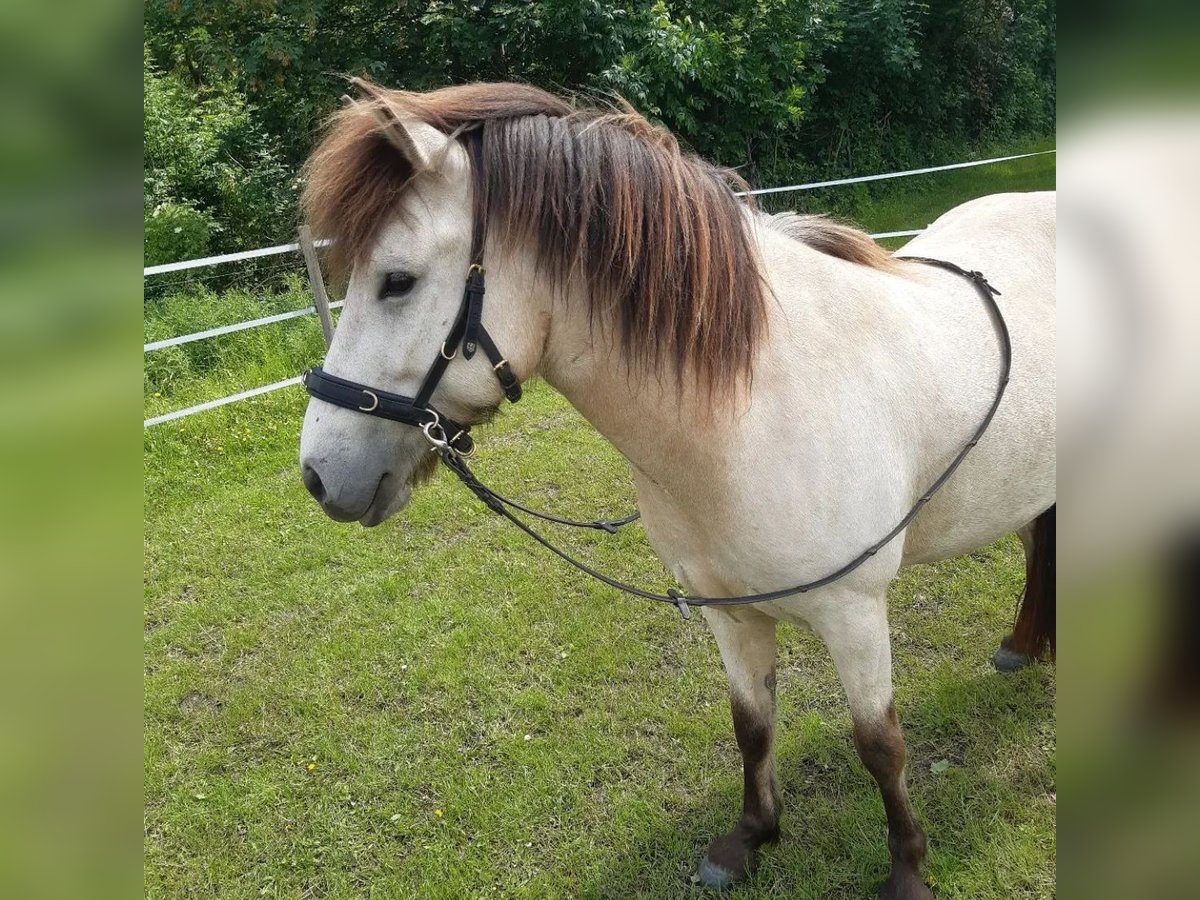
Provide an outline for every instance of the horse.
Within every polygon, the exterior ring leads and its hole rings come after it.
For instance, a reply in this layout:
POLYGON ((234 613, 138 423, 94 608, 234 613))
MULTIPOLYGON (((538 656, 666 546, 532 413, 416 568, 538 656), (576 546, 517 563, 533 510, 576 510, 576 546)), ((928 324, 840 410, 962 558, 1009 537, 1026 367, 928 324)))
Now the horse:
POLYGON ((686 590, 714 598, 768 594, 762 601, 702 607, 728 675, 734 733, 743 758, 744 806, 733 830, 714 839, 698 866, 701 883, 723 889, 752 875, 761 845, 780 836, 774 757, 776 624, 787 621, 813 631, 828 646, 852 714, 854 745, 883 796, 891 867, 879 897, 932 898, 920 870, 928 841, 911 805, 905 778, 905 744, 894 705, 886 591, 900 567, 960 556, 1016 530, 1025 548, 1028 580, 1014 629, 995 659, 1005 669, 1054 653, 1055 369, 1055 193, 989 195, 950 210, 894 255, 854 228, 820 216, 768 215, 756 209, 737 174, 703 161, 625 103, 581 105, 521 84, 468 84, 424 92, 399 92, 357 80, 359 95, 334 114, 305 167, 304 211, 317 234, 332 240, 330 262, 345 283, 345 306, 304 418, 299 451, 303 482, 331 519, 374 527, 402 509, 442 458, 452 462, 470 451, 469 426, 486 422, 535 375, 561 393, 629 462, 646 537, 666 568, 686 590), (979 284, 994 286, 999 322, 980 301, 979 284), (800 593, 782 590, 837 570, 839 577, 800 593), (945 467, 974 433, 977 442, 954 472, 945 467), (953 472, 925 506, 923 493, 943 470, 953 472), (920 511, 880 547, 871 543, 905 520, 905 510, 920 511), (998 330, 1012 336, 1010 371, 998 330), (852 569, 843 564, 873 546, 852 569))

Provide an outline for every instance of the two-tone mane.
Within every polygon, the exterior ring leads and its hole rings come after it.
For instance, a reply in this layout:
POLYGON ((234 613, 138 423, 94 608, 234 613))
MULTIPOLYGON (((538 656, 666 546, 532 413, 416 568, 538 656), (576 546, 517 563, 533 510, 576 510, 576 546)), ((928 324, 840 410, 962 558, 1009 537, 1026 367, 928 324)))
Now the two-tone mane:
MULTIPOLYGON (((739 176, 682 150, 672 134, 653 125, 626 104, 610 108, 576 107, 544 91, 521 84, 472 84, 419 93, 371 89, 372 96, 333 115, 325 137, 307 162, 304 211, 319 236, 334 238, 333 263, 343 273, 370 250, 381 228, 396 214, 401 196, 415 172, 383 135, 376 110, 384 105, 403 119, 420 121, 451 135, 482 125, 483 211, 492 240, 533 247, 542 271, 559 288, 578 278, 598 309, 614 323, 620 343, 632 363, 672 363, 677 373, 690 372, 709 389, 720 380, 749 370, 766 324, 764 282, 751 225, 757 216, 751 202, 734 194, 746 186, 739 176)), ((803 217, 779 228, 830 254, 886 269, 890 258, 864 235, 815 217, 803 217)))

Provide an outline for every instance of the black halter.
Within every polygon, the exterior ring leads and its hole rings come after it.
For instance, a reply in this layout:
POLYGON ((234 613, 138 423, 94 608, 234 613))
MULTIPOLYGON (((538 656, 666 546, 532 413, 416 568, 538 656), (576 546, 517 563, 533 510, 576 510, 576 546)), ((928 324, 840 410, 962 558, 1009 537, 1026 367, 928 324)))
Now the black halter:
POLYGON ((434 446, 446 445, 461 456, 469 456, 475 448, 469 433, 470 426, 461 424, 437 411, 429 402, 448 366, 460 349, 465 359, 472 359, 481 348, 491 364, 506 398, 515 404, 522 396, 521 384, 481 321, 485 291, 484 246, 486 235, 483 201, 482 158, 480 128, 462 135, 471 158, 474 177, 472 238, 470 261, 461 305, 455 321, 414 397, 397 394, 331 375, 318 367, 304 373, 302 381, 309 394, 332 404, 421 428, 434 446))
POLYGON ((1013 353, 1008 329, 995 297, 999 295, 982 274, 943 260, 912 256, 903 259, 941 268, 971 280, 997 326, 1001 352, 1001 372, 993 402, 973 435, 934 482, 893 529, 838 570, 811 581, 775 591, 732 597, 687 596, 672 588, 661 594, 623 583, 589 567, 555 545, 515 515, 513 509, 552 523, 615 532, 616 528, 639 519, 638 512, 618 520, 575 521, 541 513, 496 493, 478 480, 465 461, 475 448, 468 427, 439 414, 428 402, 461 342, 464 358, 470 359, 480 346, 490 361, 507 399, 514 403, 521 398, 521 385, 481 322, 484 289, 483 248, 485 233, 482 204, 482 163, 478 128, 464 136, 472 160, 475 182, 471 264, 459 314, 415 397, 410 398, 332 376, 315 367, 304 374, 303 382, 310 395, 333 404, 421 428, 444 464, 490 509, 513 523, 526 534, 577 569, 608 586, 631 595, 674 605, 685 619, 690 618, 689 606, 743 605, 774 601, 813 590, 837 581, 859 568, 903 531, 953 475, 972 448, 976 446, 994 418, 1009 382, 1013 353))

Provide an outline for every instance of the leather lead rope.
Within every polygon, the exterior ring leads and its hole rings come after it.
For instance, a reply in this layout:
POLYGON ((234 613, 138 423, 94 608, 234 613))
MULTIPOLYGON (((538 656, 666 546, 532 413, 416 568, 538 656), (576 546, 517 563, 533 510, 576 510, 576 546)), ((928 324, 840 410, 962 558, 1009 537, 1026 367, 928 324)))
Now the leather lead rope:
POLYGON ((638 512, 618 520, 575 521, 539 512, 492 491, 478 480, 464 459, 475 450, 469 428, 441 414, 429 403, 447 368, 460 349, 467 360, 482 348, 507 399, 515 403, 522 395, 521 383, 483 325, 482 316, 486 289, 483 259, 486 236, 486 182, 483 163, 482 124, 462 134, 470 158, 474 185, 470 265, 458 315, 415 396, 411 398, 331 375, 318 367, 305 372, 302 382, 310 395, 331 404, 420 428, 446 466, 490 509, 504 517, 544 547, 595 580, 630 595, 674 605, 685 619, 690 618, 689 606, 742 605, 773 601, 828 585, 852 573, 903 531, 952 476, 989 427, 1005 393, 1011 371, 1012 351, 1008 328, 994 297, 999 295, 979 271, 969 271, 943 260, 912 256, 902 258, 947 270, 970 280, 983 298, 998 331, 1002 355, 1002 371, 994 401, 976 431, 944 471, 891 531, 841 568, 821 578, 785 589, 733 597, 688 596, 672 588, 661 594, 628 585, 587 566, 547 540, 516 515, 513 509, 551 523, 602 530, 608 533, 639 518, 638 512))
POLYGON ((746 605, 774 601, 824 587, 841 579, 859 568, 904 530, 953 475, 971 450, 976 446, 992 422, 1009 384, 1012 360, 1011 337, 1002 313, 994 298, 1000 294, 979 271, 966 270, 951 262, 930 258, 910 256, 901 258, 944 269, 971 281, 983 299, 997 329, 1001 352, 1001 372, 994 400, 974 433, 946 468, 893 529, 842 567, 823 577, 790 587, 767 592, 729 597, 686 595, 671 587, 660 594, 619 581, 588 566, 548 540, 513 513, 513 508, 552 522, 613 532, 616 528, 637 518, 638 513, 617 521, 582 523, 540 514, 498 494, 479 481, 462 457, 449 446, 438 447, 437 451, 442 461, 476 497, 494 512, 511 522, 535 541, 589 577, 626 594, 675 606, 685 620, 690 618, 690 607, 746 605))

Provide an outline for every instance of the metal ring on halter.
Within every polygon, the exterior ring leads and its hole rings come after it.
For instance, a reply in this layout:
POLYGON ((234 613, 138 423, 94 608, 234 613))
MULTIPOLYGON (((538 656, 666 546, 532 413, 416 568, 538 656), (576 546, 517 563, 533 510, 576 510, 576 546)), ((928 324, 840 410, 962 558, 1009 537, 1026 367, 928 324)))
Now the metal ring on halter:
POLYGON ((457 349, 451 354, 447 355, 446 350, 446 344, 447 343, 443 342, 440 349, 440 353, 442 357, 448 361, 453 360, 457 354, 457 349))
POLYGON ((484 275, 486 270, 481 264, 475 263, 470 266, 468 270, 468 277, 472 274, 476 272, 481 275, 484 275))
POLYGON ((362 393, 371 397, 372 401, 372 405, 368 406, 359 406, 358 409, 364 412, 371 412, 378 408, 379 404, 379 398, 374 392, 368 389, 362 389, 362 393))
POLYGON ((493 366, 493 371, 498 371, 502 367, 508 365, 508 359, 503 358, 493 366))
POLYGON ((460 437, 465 434, 465 430, 459 430, 454 436, 448 439, 447 444, 457 455, 463 458, 469 458, 474 455, 476 448, 473 442, 468 450, 464 451, 458 449, 454 446, 454 442, 460 437))

